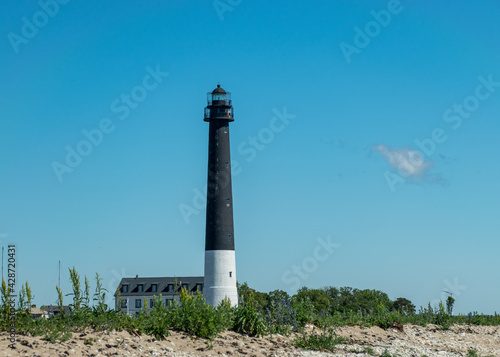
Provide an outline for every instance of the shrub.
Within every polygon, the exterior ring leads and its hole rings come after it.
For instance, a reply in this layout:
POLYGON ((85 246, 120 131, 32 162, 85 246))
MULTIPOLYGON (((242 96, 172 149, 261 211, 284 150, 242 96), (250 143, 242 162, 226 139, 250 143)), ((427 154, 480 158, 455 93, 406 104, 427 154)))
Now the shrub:
POLYGON ((348 339, 337 336, 331 328, 326 332, 321 332, 321 334, 315 334, 314 331, 309 334, 302 334, 298 336, 294 339, 293 344, 297 347, 308 350, 323 351, 334 351, 337 344, 348 342, 348 339))
POLYGON ((302 299, 295 296, 292 302, 293 309, 295 310, 295 316, 298 327, 304 327, 308 323, 313 323, 315 320, 314 305, 312 304, 310 299, 306 298, 302 299))
POLYGON ((180 295, 181 307, 174 306, 173 309, 179 314, 174 314, 174 328, 181 330, 196 336, 213 340, 217 334, 223 331, 227 328, 227 316, 220 315, 215 308, 207 304, 202 295, 198 292, 196 296, 191 295, 183 288, 180 295))
POLYGON ((239 305, 236 309, 234 319, 234 325, 233 327, 234 331, 247 334, 251 336, 261 336, 266 334, 266 326, 262 314, 258 311, 254 300, 253 299, 253 294, 250 293, 247 298, 247 300, 239 305))

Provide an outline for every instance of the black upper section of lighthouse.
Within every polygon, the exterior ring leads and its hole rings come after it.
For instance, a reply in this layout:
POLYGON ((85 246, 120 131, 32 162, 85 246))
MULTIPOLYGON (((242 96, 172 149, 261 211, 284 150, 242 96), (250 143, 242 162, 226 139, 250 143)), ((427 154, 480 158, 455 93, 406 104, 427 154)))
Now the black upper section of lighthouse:
POLYGON ((213 91, 208 93, 208 105, 205 109, 204 121, 209 122, 209 144, 208 167, 207 194, 206 235, 206 243, 205 250, 234 250, 233 200, 232 195, 231 168, 230 152, 229 129, 229 122, 234 121, 231 94, 223 89, 219 85, 213 91))

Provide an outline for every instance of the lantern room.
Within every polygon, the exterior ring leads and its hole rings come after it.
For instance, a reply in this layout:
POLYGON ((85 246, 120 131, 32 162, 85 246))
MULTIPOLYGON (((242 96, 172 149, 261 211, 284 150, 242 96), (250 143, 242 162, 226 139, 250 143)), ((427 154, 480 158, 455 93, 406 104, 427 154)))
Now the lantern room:
POLYGON ((204 117, 204 121, 208 122, 212 120, 223 120, 234 121, 232 104, 231 101, 231 93, 226 91, 218 84, 216 88, 211 92, 207 92, 207 99, 208 105, 205 109, 204 117))

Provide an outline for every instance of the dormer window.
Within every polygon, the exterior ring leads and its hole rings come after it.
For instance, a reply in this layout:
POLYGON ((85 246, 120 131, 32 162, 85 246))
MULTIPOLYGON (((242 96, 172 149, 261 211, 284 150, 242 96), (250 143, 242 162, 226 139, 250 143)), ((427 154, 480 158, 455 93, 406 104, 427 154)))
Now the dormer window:
POLYGON ((142 284, 138 284, 137 287, 137 292, 143 292, 144 290, 144 285, 142 284))

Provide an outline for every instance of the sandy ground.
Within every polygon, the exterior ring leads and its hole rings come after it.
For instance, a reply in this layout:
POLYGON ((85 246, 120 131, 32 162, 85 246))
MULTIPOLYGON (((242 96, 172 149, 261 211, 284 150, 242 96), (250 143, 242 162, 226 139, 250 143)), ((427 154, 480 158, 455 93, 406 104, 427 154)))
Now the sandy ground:
MULTIPOLYGON (((164 340, 158 341, 153 337, 144 335, 138 336, 131 335, 127 332, 102 332, 74 333, 71 339, 63 343, 52 343, 45 341, 40 337, 18 336, 14 349, 9 348, 8 334, 4 332, 0 334, 0 357, 29 356, 51 357, 62 356, 197 356, 371 356, 379 356, 387 349, 391 356, 413 356, 417 357, 428 356, 466 356, 469 349, 476 349, 479 356, 491 356, 500 357, 500 326, 470 326, 456 325, 445 331, 439 330, 438 326, 430 325, 426 327, 406 325, 397 329, 393 328, 386 330, 376 327, 367 328, 353 327, 338 328, 335 333, 349 339, 349 344, 339 345, 335 352, 320 352, 302 351, 292 346, 291 341, 294 336, 286 337, 276 335, 259 338, 250 337, 232 332, 226 332, 214 340, 212 349, 208 347, 206 340, 193 338, 181 332, 171 332, 171 336, 164 340)), ((307 330, 312 331, 313 327, 308 325, 307 330)))

